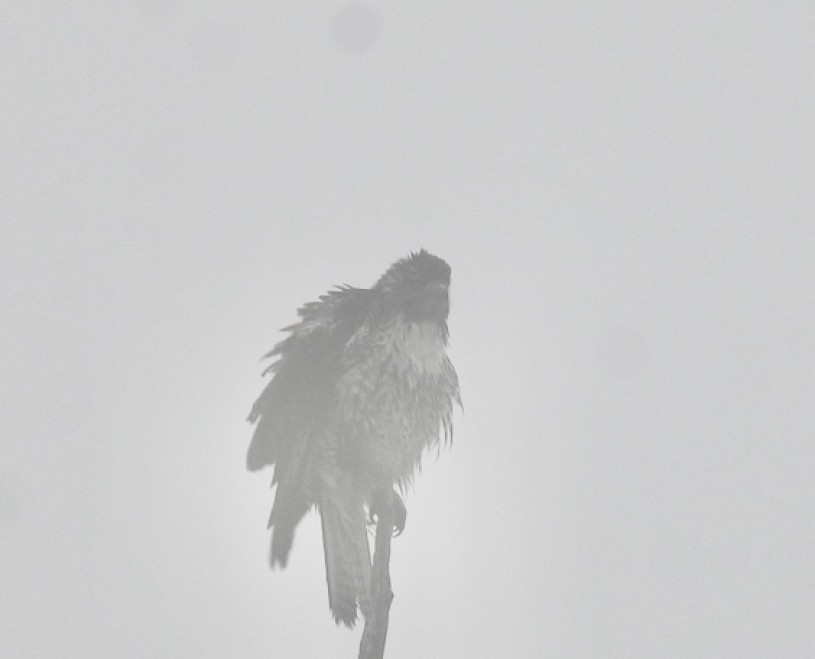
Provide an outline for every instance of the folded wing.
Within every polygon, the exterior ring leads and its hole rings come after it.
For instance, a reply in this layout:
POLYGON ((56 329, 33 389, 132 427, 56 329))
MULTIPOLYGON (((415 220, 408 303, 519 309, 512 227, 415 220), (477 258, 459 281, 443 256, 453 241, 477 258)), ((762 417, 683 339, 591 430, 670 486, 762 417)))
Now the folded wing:
POLYGON ((253 406, 248 420, 256 425, 247 456, 247 469, 254 471, 268 465, 274 465, 273 485, 277 487, 269 524, 273 529, 270 563, 285 566, 292 544, 295 527, 313 504, 318 503, 313 486, 315 449, 332 411, 334 391, 342 370, 341 356, 349 339, 365 320, 369 312, 374 291, 343 286, 328 293, 299 309, 300 322, 286 328, 290 335, 265 356, 278 359, 263 373, 272 373, 273 377, 253 406))

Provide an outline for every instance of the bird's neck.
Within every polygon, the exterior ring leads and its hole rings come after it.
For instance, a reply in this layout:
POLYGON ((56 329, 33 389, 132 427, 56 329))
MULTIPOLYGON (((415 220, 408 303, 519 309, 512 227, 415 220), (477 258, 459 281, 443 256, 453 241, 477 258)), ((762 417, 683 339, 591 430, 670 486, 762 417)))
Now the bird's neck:
POLYGON ((432 376, 441 373, 446 359, 447 332, 445 326, 433 321, 413 322, 407 322, 401 321, 394 324, 391 329, 390 336, 395 353, 399 355, 397 362, 404 368, 408 368, 419 374, 432 376))

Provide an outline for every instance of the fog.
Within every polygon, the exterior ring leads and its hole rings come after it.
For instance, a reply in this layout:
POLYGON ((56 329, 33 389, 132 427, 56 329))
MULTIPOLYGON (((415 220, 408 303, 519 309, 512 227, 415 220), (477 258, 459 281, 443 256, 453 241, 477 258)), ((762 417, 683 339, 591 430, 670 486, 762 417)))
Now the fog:
POLYGON ((804 3, 325 3, 240 1, 8 2, 3 5, 0 40, 0 653, 4 658, 173 657, 355 657, 359 633, 335 627, 328 611, 318 519, 312 514, 300 528, 286 571, 268 569, 269 474, 245 471, 249 409, 264 385, 261 357, 279 338, 299 307, 336 284, 371 286, 391 262, 423 246, 452 265, 451 355, 460 376, 464 410, 456 415, 453 447, 429 455, 407 498, 407 528, 392 547, 393 601, 387 658, 425 657, 815 657, 815 413, 815 128, 815 5, 804 3))

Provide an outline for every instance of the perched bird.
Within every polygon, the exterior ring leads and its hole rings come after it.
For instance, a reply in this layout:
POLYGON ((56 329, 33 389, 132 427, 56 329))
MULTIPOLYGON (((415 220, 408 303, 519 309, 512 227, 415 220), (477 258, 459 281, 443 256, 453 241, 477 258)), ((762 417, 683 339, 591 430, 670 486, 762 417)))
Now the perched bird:
POLYGON ((366 615, 371 568, 367 523, 385 506, 393 506, 397 534, 404 528, 405 507, 395 489, 402 491, 417 471, 424 449, 438 445, 442 434, 451 441, 453 403, 461 404, 457 374, 447 355, 450 267, 441 259, 423 250, 395 262, 371 289, 340 286, 299 309, 300 321, 282 330, 291 333, 265 356, 277 359, 265 372, 274 375, 253 406, 248 420, 256 425, 247 456, 247 468, 252 471, 274 464, 275 497, 268 524, 272 529, 270 564, 286 567, 296 526, 313 505, 320 511, 330 609, 336 622, 353 627, 358 608, 366 615))

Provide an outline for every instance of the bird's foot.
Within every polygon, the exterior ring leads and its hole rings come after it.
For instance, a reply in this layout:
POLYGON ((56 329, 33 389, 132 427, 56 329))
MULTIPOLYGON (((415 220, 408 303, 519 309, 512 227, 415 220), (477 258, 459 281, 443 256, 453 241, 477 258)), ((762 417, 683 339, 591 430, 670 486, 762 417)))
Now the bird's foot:
POLYGON ((393 490, 377 490, 372 497, 369 512, 369 524, 373 525, 383 514, 387 510, 390 514, 393 526, 393 537, 399 536, 404 530, 406 523, 407 510, 403 500, 399 494, 393 490))

